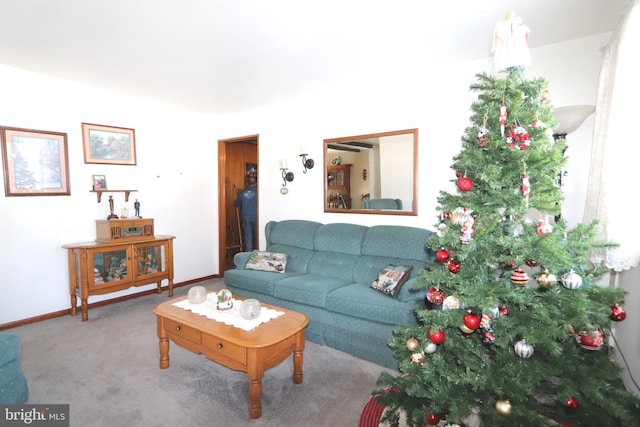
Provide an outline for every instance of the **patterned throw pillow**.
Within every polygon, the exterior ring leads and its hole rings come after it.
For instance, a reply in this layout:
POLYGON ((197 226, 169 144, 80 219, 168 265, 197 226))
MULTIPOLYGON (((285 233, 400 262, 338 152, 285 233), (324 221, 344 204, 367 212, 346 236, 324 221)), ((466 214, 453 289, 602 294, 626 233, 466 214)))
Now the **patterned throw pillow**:
POLYGON ((375 290, 380 291, 391 296, 395 296, 404 282, 409 276, 413 265, 396 265, 390 264, 383 269, 378 275, 376 279, 372 282, 371 287, 375 290))
POLYGON ((247 269, 283 273, 285 272, 287 259, 287 255, 283 253, 268 252, 253 250, 245 267, 247 269))

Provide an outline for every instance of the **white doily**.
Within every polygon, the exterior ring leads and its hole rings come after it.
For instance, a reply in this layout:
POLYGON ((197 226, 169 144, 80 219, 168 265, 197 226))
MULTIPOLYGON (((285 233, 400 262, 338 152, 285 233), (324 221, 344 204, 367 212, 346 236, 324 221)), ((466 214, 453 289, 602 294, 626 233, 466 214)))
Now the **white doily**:
POLYGON ((284 312, 267 308, 263 306, 259 316, 255 319, 248 320, 243 318, 240 313, 241 300, 232 299, 233 303, 233 308, 226 311, 220 311, 216 309, 217 299, 216 293, 208 293, 206 302, 199 304, 192 304, 187 299, 171 304, 174 306, 191 311, 196 314, 204 316, 215 321, 224 323, 231 326, 242 329, 245 331, 250 331, 260 325, 285 314, 284 312))

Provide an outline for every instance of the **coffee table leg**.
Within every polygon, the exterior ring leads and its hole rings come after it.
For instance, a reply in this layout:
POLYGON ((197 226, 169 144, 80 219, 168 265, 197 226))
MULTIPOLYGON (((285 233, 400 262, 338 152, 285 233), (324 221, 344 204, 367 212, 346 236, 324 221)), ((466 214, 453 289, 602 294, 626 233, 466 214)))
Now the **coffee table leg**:
POLYGON ((169 367, 169 339, 166 332, 163 327, 162 317, 157 317, 157 334, 159 338, 159 351, 160 355, 159 364, 160 369, 165 369, 169 367))
POLYGON ((261 392, 262 386, 261 382, 264 372, 264 368, 261 355, 258 353, 257 349, 248 350, 247 369, 247 374, 249 381, 249 386, 250 408, 249 406, 250 417, 254 419, 261 417, 261 392))
POLYGON ((303 381, 303 372, 302 368, 303 364, 303 352, 305 344, 305 340, 304 329, 296 335, 296 345, 295 349, 293 353, 293 363, 294 367, 293 376, 293 384, 301 384, 303 381))

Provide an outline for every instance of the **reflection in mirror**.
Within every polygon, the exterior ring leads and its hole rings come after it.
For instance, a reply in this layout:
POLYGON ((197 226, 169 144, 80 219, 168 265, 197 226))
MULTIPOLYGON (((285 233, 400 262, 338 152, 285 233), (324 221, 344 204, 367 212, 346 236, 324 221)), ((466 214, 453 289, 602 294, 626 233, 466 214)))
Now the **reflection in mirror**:
POLYGON ((325 139, 325 212, 400 215, 417 215, 417 155, 418 129, 405 130, 365 135, 325 139))

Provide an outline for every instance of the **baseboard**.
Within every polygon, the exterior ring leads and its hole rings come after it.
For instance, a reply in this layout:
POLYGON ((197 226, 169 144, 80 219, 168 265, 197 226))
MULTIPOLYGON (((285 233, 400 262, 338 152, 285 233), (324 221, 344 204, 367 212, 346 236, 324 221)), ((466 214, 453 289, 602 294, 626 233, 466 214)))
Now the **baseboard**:
MULTIPOLYGON (((0 331, 55 318, 70 315, 71 308, 62 310, 16 321, 3 324, 0 324, 0 331)), ((151 289, 115 298, 88 304, 88 308, 90 309, 107 305, 157 293, 157 288, 151 289)), ((208 280, 220 278, 220 275, 211 275, 203 277, 189 280, 173 284, 173 289, 208 280)), ((161 286, 161 292, 168 291, 168 286, 161 286)))

